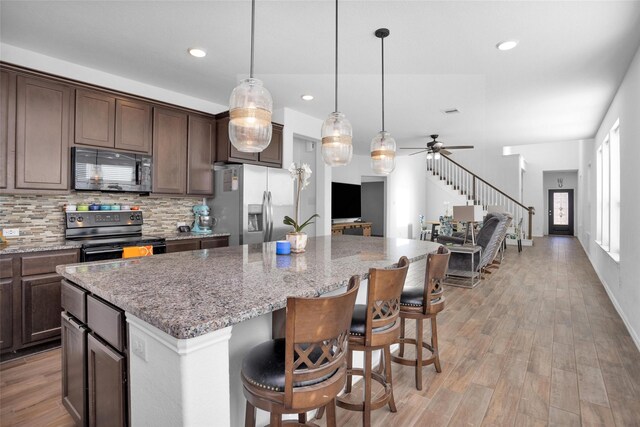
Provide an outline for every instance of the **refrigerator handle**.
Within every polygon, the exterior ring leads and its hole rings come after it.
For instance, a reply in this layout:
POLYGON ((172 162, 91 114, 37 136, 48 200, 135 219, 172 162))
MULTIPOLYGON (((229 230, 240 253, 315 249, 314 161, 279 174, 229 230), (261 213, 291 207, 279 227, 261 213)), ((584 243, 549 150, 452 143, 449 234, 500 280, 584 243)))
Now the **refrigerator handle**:
POLYGON ((269 216, 270 220, 270 224, 269 241, 273 241, 274 218, 273 207, 272 195, 270 191, 269 192, 268 196, 269 204, 269 208, 270 212, 269 216))
POLYGON ((262 206, 263 230, 263 242, 267 242, 269 226, 269 222, 268 215, 269 215, 268 206, 267 191, 264 191, 263 196, 262 206))

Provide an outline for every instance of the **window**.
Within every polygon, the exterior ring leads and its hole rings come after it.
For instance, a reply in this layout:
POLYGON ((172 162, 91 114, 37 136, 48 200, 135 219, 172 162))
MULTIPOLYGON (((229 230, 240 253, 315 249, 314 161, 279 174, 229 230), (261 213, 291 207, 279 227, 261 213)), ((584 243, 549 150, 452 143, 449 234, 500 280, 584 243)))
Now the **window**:
POLYGON ((620 249, 620 149, 619 122, 617 121, 597 151, 597 176, 596 205, 596 242, 601 245, 603 249, 611 254, 617 261, 620 249))

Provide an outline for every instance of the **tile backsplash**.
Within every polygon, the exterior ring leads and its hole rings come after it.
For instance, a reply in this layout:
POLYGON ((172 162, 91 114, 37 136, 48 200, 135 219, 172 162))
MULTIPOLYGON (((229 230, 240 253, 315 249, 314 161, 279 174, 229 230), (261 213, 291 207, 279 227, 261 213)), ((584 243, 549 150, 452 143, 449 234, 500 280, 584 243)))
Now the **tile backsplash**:
POLYGON ((67 204, 90 203, 139 205, 144 214, 143 234, 157 234, 170 231, 176 231, 176 222, 186 222, 189 226, 193 220, 191 209, 193 205, 202 203, 202 198, 182 197, 159 197, 153 196, 145 197, 127 193, 76 192, 66 195, 0 195, 0 228, 20 228, 20 237, 10 239, 26 243, 47 242, 54 242, 64 239, 64 219, 63 206, 67 204))

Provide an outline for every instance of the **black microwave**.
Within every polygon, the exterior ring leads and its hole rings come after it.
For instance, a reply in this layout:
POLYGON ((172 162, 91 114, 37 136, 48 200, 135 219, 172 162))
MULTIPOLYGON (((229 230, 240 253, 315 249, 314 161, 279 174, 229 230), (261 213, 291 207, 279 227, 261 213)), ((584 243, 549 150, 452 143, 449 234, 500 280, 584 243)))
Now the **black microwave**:
POLYGON ((152 189, 152 156, 138 154, 117 152, 99 149, 73 147, 71 151, 72 155, 72 175, 73 189, 112 192, 123 192, 150 193, 152 189))

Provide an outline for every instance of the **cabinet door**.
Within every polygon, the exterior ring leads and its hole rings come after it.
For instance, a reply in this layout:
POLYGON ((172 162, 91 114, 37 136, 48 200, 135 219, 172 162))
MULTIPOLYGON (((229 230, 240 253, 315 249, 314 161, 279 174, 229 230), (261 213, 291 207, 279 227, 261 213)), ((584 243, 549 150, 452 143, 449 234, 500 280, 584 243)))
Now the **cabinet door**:
POLYGON ((88 393, 88 426, 93 427, 111 427, 124 426, 126 417, 126 402, 125 383, 126 361, 124 357, 99 340, 90 333, 87 338, 88 393))
POLYGON ((86 419, 86 399, 87 395, 86 390, 86 364, 85 366, 87 332, 85 328, 80 325, 80 322, 65 313, 62 313, 61 329, 62 339, 62 402, 77 425, 81 426, 85 425, 86 419))
POLYGON ((3 350, 12 347, 13 341, 13 300, 12 296, 13 290, 13 280, 10 278, 2 278, 0 281, 0 349, 3 350))
POLYGON ((13 173, 15 164, 14 160, 15 156, 15 104, 16 100, 15 85, 15 74, 2 70, 0 72, 0 189, 5 189, 13 185, 13 173))
POLYGON ((229 246, 229 238, 227 237, 216 237, 212 238, 206 238, 201 240, 201 244, 200 248, 203 249, 209 249, 221 247, 225 247, 229 246))
POLYGON ((210 119, 202 117, 189 115, 188 146, 187 185, 187 193, 191 195, 213 195, 213 170, 215 139, 215 122, 210 119))
POLYGON ((259 158, 260 162, 267 163, 275 165, 282 166, 282 157, 283 135, 283 127, 277 124, 273 124, 272 134, 272 138, 270 144, 259 154, 259 158))
POLYGON ((187 115, 181 112, 166 109, 154 108, 153 142, 153 193, 184 194, 186 189, 185 183, 186 179, 187 151, 187 115))
POLYGON ((166 253, 173 253, 177 252, 199 250, 200 248, 200 239, 188 239, 184 240, 166 241, 166 253))
POLYGON ((75 143, 94 146, 114 148, 114 136, 115 118, 115 97, 96 92, 78 89, 76 93, 75 116, 75 143))
POLYGON ((60 335, 61 291, 61 277, 55 274, 49 274, 24 278, 21 280, 22 292, 22 339, 25 344, 58 337, 60 335))
POLYGON ((22 76, 17 77, 16 150, 16 188, 66 190, 68 185, 70 101, 71 89, 65 85, 45 80, 22 76))
POLYGON ((150 105, 144 103, 118 99, 116 103, 115 147, 119 149, 142 152, 145 153, 151 153, 152 124, 152 110, 150 105))

